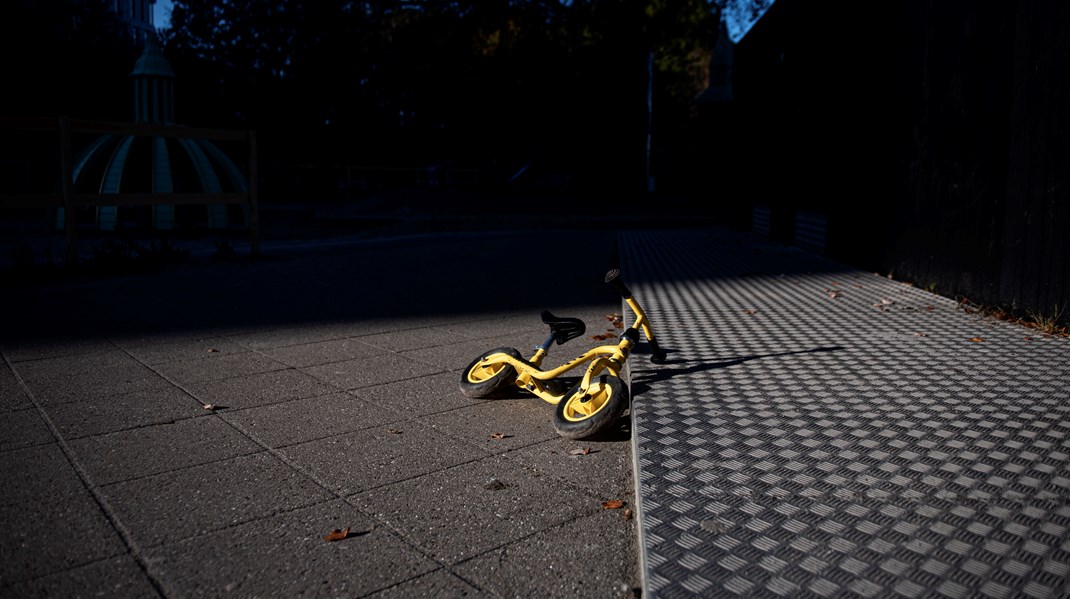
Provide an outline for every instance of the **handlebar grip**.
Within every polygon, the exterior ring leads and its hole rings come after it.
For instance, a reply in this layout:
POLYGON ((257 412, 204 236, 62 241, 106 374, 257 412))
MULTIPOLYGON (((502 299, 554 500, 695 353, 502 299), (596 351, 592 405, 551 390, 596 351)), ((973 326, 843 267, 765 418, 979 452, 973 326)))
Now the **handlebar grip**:
POLYGON ((605 282, 611 285, 626 299, 632 297, 632 295, 630 291, 620 278, 620 271, 617 267, 608 271, 605 277, 605 282))

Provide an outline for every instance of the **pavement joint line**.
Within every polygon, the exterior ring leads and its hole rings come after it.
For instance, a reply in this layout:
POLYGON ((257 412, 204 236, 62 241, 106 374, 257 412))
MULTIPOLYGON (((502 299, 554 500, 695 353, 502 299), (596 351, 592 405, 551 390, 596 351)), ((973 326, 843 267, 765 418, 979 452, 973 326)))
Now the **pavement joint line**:
POLYGON ((4 351, 0 350, 0 357, 7 366, 50 430, 65 458, 75 471, 80 480, 95 502, 109 524, 116 532, 139 568, 155 591, 162 597, 166 596, 159 580, 153 575, 144 559, 139 545, 133 538, 131 532, 114 511, 108 502, 99 491, 99 487, 93 483, 87 471, 77 459, 74 452, 60 433, 56 425, 43 409, 27 383, 12 365, 4 351))
MULTIPOLYGON (((314 344, 349 339, 360 341, 362 337, 367 337, 395 333, 413 331, 429 328, 474 322, 482 322, 479 320, 467 320, 461 321, 397 328, 355 335, 343 335, 327 337, 313 341, 304 341, 292 344, 260 348, 252 347, 236 339, 238 337, 267 333, 286 332, 286 327, 267 329, 262 329, 225 335, 221 337, 252 351, 270 350, 297 347, 314 344)), ((378 349, 383 349, 363 341, 361 342, 378 349)), ((189 340, 177 340, 176 343, 189 340)))
MULTIPOLYGON (((48 402, 47 404, 42 404, 47 407, 62 406, 71 406, 82 403, 86 403, 94 401, 101 401, 104 397, 93 397, 89 398, 85 398, 63 401, 48 402)), ((152 387, 125 392, 111 397, 123 397, 134 394, 150 392, 171 386, 167 381, 159 383, 158 387, 152 387)), ((8 412, 0 412, 1 413, 7 413, 32 408, 30 407, 22 408, 18 410, 12 410, 8 412)))
POLYGON ((491 458, 497 457, 501 457, 501 454, 493 454, 489 452, 482 456, 436 470, 417 474, 404 478, 370 487, 342 496, 342 498, 347 500, 350 498, 398 484, 418 479, 432 474, 444 472, 491 458))
MULTIPOLYGON (((25 445, 18 445, 3 449, 0 449, 0 456, 10 452, 13 452, 51 444, 55 442, 54 439, 50 441, 45 441, 37 442, 25 445)), ((32 406, 24 411, 35 409, 32 406)), ((11 411, 6 413, 12 413, 11 411)))
POLYGON ((117 485, 146 479, 164 475, 177 473, 211 464, 215 464, 229 461, 240 458, 244 458, 264 453, 263 449, 259 449, 253 451, 232 455, 219 459, 214 459, 194 464, 185 465, 180 467, 138 475, 98 485, 94 488, 105 489, 117 485))
MULTIPOLYGON (((588 487, 584 487, 568 480, 557 476, 551 473, 548 474, 544 473, 539 476, 548 478, 583 494, 597 501, 604 501, 608 497, 614 497, 615 494, 610 493, 604 494, 599 494, 588 487)), ((527 464, 517 458, 508 456, 507 454, 516 451, 554 440, 551 439, 541 442, 512 449, 503 454, 497 454, 506 457, 526 468, 531 468, 527 464)), ((630 506, 637 506, 638 504, 636 497, 632 497, 630 501, 630 506)))
MULTIPOLYGON (((415 418, 403 419, 386 422, 379 424, 358 428, 313 438, 305 439, 276 446, 275 449, 281 450, 304 444, 321 441, 360 432, 386 427, 390 427, 393 425, 401 425, 408 422, 412 422, 415 418)), ((225 414, 220 414, 221 417, 225 417, 225 414)), ((228 420, 228 424, 235 424, 229 422, 228 420)))
POLYGON ((249 525, 261 521, 323 505, 339 499, 335 497, 330 497, 319 501, 295 507, 278 509, 244 520, 229 523, 219 527, 196 532, 186 536, 171 538, 167 540, 148 544, 144 548, 149 550, 176 544, 217 534, 236 528, 249 525))
MULTIPOLYGON (((428 556, 445 568, 451 568, 501 549, 524 541, 534 536, 566 525, 587 517, 592 517, 603 511, 596 508, 593 501, 592 506, 578 514, 523 535, 506 542, 472 555, 454 563, 444 561, 428 556)), ((484 457, 445 468, 438 471, 421 474, 416 476, 367 489, 346 496, 346 503, 354 507, 358 507, 348 502, 348 498, 355 497, 368 492, 384 488, 396 484, 413 480, 439 472, 443 472, 496 456, 484 456, 484 457)), ((398 535, 403 537, 407 534, 401 531, 395 531, 398 535)), ((591 496, 593 500, 601 500, 596 497, 591 496)))
MULTIPOLYGON (((340 387, 335 382, 305 371, 309 369, 332 364, 340 364, 346 362, 364 359, 360 357, 298 368, 290 366, 279 370, 295 370, 313 378, 318 381, 342 392, 349 392, 372 387, 401 382, 447 373, 452 371, 444 370, 390 381, 357 387, 340 387)), ((426 365, 425 363, 403 355, 404 353, 383 348, 375 348, 403 358, 426 365)), ((267 355, 258 349, 253 349, 252 353, 257 353, 278 362, 278 360, 267 355)), ((238 376, 214 380, 228 380, 232 378, 240 378, 248 375, 238 375, 238 376)), ((279 372, 275 370, 265 372, 279 372)), ((208 381, 196 381, 199 383, 208 381)), ((375 356, 366 356, 370 358, 375 356)))
POLYGON ((125 427, 118 429, 95 433, 69 436, 67 440, 77 440, 101 437, 142 429, 168 425, 204 417, 209 414, 197 414, 190 416, 181 416, 169 418, 168 420, 157 422, 134 425, 125 427))
POLYGON ((72 566, 27 578, 17 579, 6 581, 0 586, 0 590, 19 584, 31 583, 58 575, 72 572, 123 557, 130 557, 136 560, 133 556, 133 552, 128 551, 121 553, 96 559, 72 566))
POLYGON ((448 566, 440 564, 439 567, 429 572, 419 574, 396 582, 384 587, 359 595, 359 597, 369 597, 385 591, 400 587, 403 585, 423 577, 431 575, 440 572, 445 572, 462 580, 467 584, 480 591, 491 595, 495 597, 500 597, 499 594, 482 588, 478 585, 457 573, 452 571, 448 566))
MULTIPOLYGON (((333 395, 350 394, 346 391, 337 389, 327 392, 306 396, 289 398, 276 401, 272 401, 243 407, 233 407, 225 406, 214 408, 213 413, 221 415, 239 413, 260 408, 276 406, 301 401, 321 398, 333 395)), ((197 400, 203 406, 205 402, 197 400)), ((205 414, 194 416, 199 417, 205 414)))

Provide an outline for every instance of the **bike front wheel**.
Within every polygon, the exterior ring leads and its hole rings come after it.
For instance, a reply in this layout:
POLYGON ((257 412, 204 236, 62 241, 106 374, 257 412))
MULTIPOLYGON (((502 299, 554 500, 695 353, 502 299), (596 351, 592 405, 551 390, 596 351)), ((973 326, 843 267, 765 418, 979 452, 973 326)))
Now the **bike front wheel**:
POLYGON ((613 425, 628 406, 629 398, 627 387, 620 378, 612 375, 604 374, 593 380, 586 392, 581 391, 579 382, 564 396, 555 408, 554 426, 559 435, 570 439, 578 439, 594 435, 613 425))
POLYGON ((494 354, 505 354, 517 359, 522 359, 521 355, 516 349, 505 347, 500 347, 485 352, 468 365, 461 374, 459 388, 465 396, 476 399, 489 397, 498 394, 513 385, 517 377, 516 369, 509 364, 499 363, 484 364, 484 359, 494 354))

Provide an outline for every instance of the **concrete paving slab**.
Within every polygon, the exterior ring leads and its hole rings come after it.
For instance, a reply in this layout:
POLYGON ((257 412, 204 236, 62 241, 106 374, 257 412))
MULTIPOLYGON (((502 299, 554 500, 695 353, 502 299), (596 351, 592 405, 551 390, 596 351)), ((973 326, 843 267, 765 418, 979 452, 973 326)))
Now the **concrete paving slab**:
POLYGON ((85 493, 85 486, 57 443, 9 451, 0 454, 0 481, 4 481, 0 488, 0 505, 11 505, 39 501, 51 497, 70 495, 79 495, 85 493))
POLYGON ((511 335, 495 338, 470 341, 460 341, 452 344, 447 347, 427 348, 406 351, 401 354, 407 358, 429 365, 436 366, 441 370, 446 369, 456 373, 461 371, 476 358, 488 350, 500 347, 513 347, 526 357, 530 357, 532 347, 543 340, 531 341, 535 338, 530 332, 526 338, 519 335, 511 335))
POLYGON ((200 337, 163 343, 136 345, 132 347, 121 346, 122 341, 116 341, 123 349, 139 360, 150 366, 162 365, 173 362, 182 362, 203 359, 212 359, 226 355, 248 352, 248 349, 225 337, 216 336, 205 338, 200 337))
POLYGON ((470 445, 438 432, 416 421, 408 421, 300 444, 286 447, 280 450, 285 456, 339 493, 349 494, 386 485, 484 457, 486 453, 470 445))
POLYGON ((475 598, 496 596, 487 591, 481 590, 472 586, 457 576, 444 569, 440 569, 435 571, 404 582, 395 586, 373 593, 367 597, 377 599, 407 599, 413 597, 468 597, 475 598))
POLYGON ((338 320, 325 324, 346 337, 360 338, 398 331, 405 331, 440 326, 452 326, 469 318, 464 315, 425 313, 421 311, 414 311, 410 313, 401 313, 392 318, 372 317, 363 317, 359 319, 347 320, 338 320))
POLYGON ((32 408, 11 412, 4 414, 3 418, 7 421, 5 426, 10 427, 6 435, 0 438, 0 452, 15 449, 51 443, 56 440, 52 434, 44 419, 40 415, 37 410, 32 408))
POLYGON ((264 452, 100 487, 100 491, 112 507, 116 516, 127 525, 135 542, 144 548, 176 541, 258 519, 276 513, 316 504, 332 497, 317 484, 268 453, 264 452))
POLYGON ((13 363, 82 355, 112 352, 117 348, 106 339, 95 338, 81 339, 77 337, 36 340, 21 340, 17 343, 5 342, 0 345, 0 351, 13 363))
POLYGON ((617 599, 629 596, 632 589, 639 587, 639 573, 636 563, 636 547, 634 541, 635 519, 625 519, 622 510, 602 510, 598 513, 580 517, 458 564, 452 567, 459 575, 481 587, 494 589, 500 596, 519 597, 573 597, 617 599))
MULTIPOLYGON (((115 449, 131 456, 143 451, 146 462, 131 460, 133 471, 175 455, 153 435, 137 440, 136 431, 162 425, 196 428, 194 421, 242 418, 246 408, 277 432, 313 430, 317 404, 326 412, 360 401, 383 415, 395 409, 402 419, 285 448, 306 447, 306 464, 265 452, 194 465, 95 487, 107 506, 111 520, 130 536, 131 545, 122 553, 42 575, 17 588, 20 595, 40 592, 76 597, 83 589, 123 596, 97 573, 141 581, 130 567, 161 556, 148 570, 165 596, 219 596, 236 580, 230 594, 350 596, 381 590, 405 595, 469 593, 502 596, 493 588, 479 588, 431 559, 414 540, 377 521, 372 533, 346 540, 368 542, 368 551, 318 557, 300 542, 284 547, 279 519, 339 500, 320 483, 336 484, 344 492, 401 482, 432 473, 448 478, 451 466, 486 457, 484 437, 471 444, 458 438, 477 432, 464 422, 449 423, 450 435, 419 421, 421 416, 479 404, 456 391, 457 374, 440 365, 452 341, 418 364, 394 353, 364 356, 348 352, 346 340, 407 331, 394 347, 422 347, 432 329, 436 339, 479 340, 477 354, 496 333, 523 347, 543 340, 538 298, 561 298, 560 290, 516 290, 486 280, 455 294, 453 273, 426 255, 441 248, 459 262, 545 242, 553 231, 464 240, 463 244, 450 237, 393 244, 370 253, 363 247, 341 246, 284 260, 235 265, 191 265, 180 272, 97 281, 78 289, 77 313, 34 321, 83 339, 49 345, 43 337, 56 331, 19 330, 36 351, 19 353, 15 368, 56 357, 76 358, 42 368, 44 376, 62 378, 74 370, 93 374, 67 386, 93 389, 40 402, 79 455, 98 438, 124 441, 86 453, 115 449), (224 372, 225 379, 195 381, 201 368, 245 353, 241 349, 289 364, 322 367, 326 361, 372 359, 366 366, 387 376, 369 381, 345 372, 319 379, 291 367, 260 373, 224 372), (161 366, 183 363, 181 384, 193 397, 188 397, 163 377, 144 387, 114 383, 128 364, 161 366), (249 301, 273 295, 281 279, 301 290, 275 302, 249 301), (286 402, 314 398, 307 410, 286 414, 286 402), (208 294, 224 307, 208 313, 197 303, 208 294), (202 341, 226 339, 220 352, 201 351, 202 341), (513 322, 500 306, 530 306, 513 322), (205 414, 198 402, 230 406, 214 414, 205 414), (345 389, 355 399, 336 402, 328 396, 345 389), (485 302, 495 313, 478 312, 473 297, 485 302), (170 404, 185 405, 198 415, 188 418, 170 404), (166 323, 156 316, 161 304, 169 309, 166 323), (370 438, 377 432, 391 437, 382 443, 370 438), (530 342, 516 332, 529 331, 530 342)), ((83 484, 54 444, 0 452, 5 459, 25 450, 55 450, 0 466, 0 479, 19 488, 0 490, 0 499, 21 508, 42 500, 85 493, 83 484), (39 476, 58 469, 68 475, 39 476)), ((575 277, 557 264, 549 268, 571 298, 598 298, 600 273, 575 277)), ((555 514, 535 505, 498 528, 506 537, 495 542, 491 531, 480 537, 490 549, 516 540, 517 526, 555 514)), ((17 385, 8 386, 0 373, 0 392, 13 391, 0 410, 17 411, 33 405, 17 385)), ((50 314, 49 291, 33 289, 21 301, 28 313, 50 314)), ((599 498, 574 485, 549 478, 543 487, 584 497, 597 513, 599 498)), ((532 418, 523 428, 533 433, 550 423, 545 405, 528 398, 532 418)), ((344 413, 326 425, 332 432, 368 422, 358 413, 344 413)), ((320 536, 333 526, 302 537, 336 552, 343 544, 322 542, 320 536)), ((41 542, 66 543, 63 534, 40 534, 41 542)), ((527 421, 508 410, 501 410, 502 423, 527 421)), ((92 463, 84 467, 94 473, 110 466, 92 463)), ((578 316, 573 310, 557 308, 555 314, 578 316)), ((302 531, 320 528, 318 524, 295 526, 302 531)), ((193 452, 211 460, 208 448, 193 452)), ((3 579, 0 596, 11 589, 3 579)))
POLYGON ((581 489, 602 500, 619 499, 631 502, 634 498, 630 437, 625 431, 617 440, 605 441, 580 440, 576 441, 556 437, 548 441, 510 451, 507 456, 546 476, 561 480, 581 489), (574 455, 569 452, 589 450, 586 455, 574 455))
POLYGON ((344 338, 264 350, 263 353, 276 360, 293 367, 300 368, 350 360, 382 353, 380 349, 355 339, 344 338))
POLYGON ((152 390, 140 391, 120 395, 77 402, 45 406, 44 409, 63 437, 68 440, 157 424, 163 424, 189 418, 208 416, 200 402, 178 388, 169 385, 152 390))
POLYGON ((397 354, 390 353, 300 369, 301 371, 342 389, 349 390, 419 377, 430 374, 441 372, 442 368, 423 363, 397 354))
POLYGON ((458 374, 451 372, 447 372, 362 388, 349 392, 357 397, 369 400, 388 408, 410 416, 424 415, 478 404, 482 401, 465 397, 457 388, 458 374))
POLYGON ((383 350, 395 352, 452 345, 460 339, 467 339, 459 334, 459 326, 434 326, 415 329, 393 331, 385 333, 360 337, 360 341, 383 350))
POLYGON ((71 440, 69 446, 91 480, 99 486, 230 458, 260 452, 262 448, 218 417, 206 416, 118 432, 71 440))
POLYGON ((123 363, 96 368, 90 367, 79 370, 67 370, 52 364, 46 364, 49 360, 21 363, 16 367, 40 405, 50 405, 98 399, 145 390, 158 389, 168 385, 167 381, 148 368, 128 357, 123 363))
POLYGON ((552 406, 537 398, 529 397, 520 399, 483 400, 479 404, 428 416, 420 420, 435 429, 491 453, 499 453, 559 437, 552 425, 552 406), (503 434, 504 438, 495 438, 496 434, 503 434))
POLYGON ((220 417, 238 426, 245 432, 271 447, 280 447, 333 436, 374 427, 403 419, 398 413, 375 404, 366 402, 346 393, 335 393, 327 395, 236 411, 227 410, 220 413, 220 417))
POLYGON ((429 474, 349 497, 349 501, 376 517, 420 547, 432 557, 444 563, 452 564, 521 539, 584 515, 590 515, 603 509, 597 501, 584 494, 577 498, 574 490, 502 456, 493 456, 452 468, 435 470, 429 474))
POLYGON ((39 382, 48 378, 57 376, 61 373, 66 376, 80 375, 106 368, 126 366, 141 366, 127 354, 108 342, 101 351, 91 352, 81 352, 56 356, 49 356, 16 363, 12 361, 14 369, 28 382, 39 382))
POLYGON ((118 599, 134 599, 159 596, 148 577, 137 563, 128 555, 95 562, 46 576, 0 588, 0 595, 30 599, 44 599, 58 597, 102 597, 118 599))
POLYGON ((286 369, 287 365, 255 352, 247 352, 225 355, 210 354, 207 358, 164 363, 155 367, 159 373, 184 386, 193 383, 236 377, 286 369))
POLYGON ((251 331, 231 336, 230 339, 236 343, 253 350, 264 350, 325 341, 351 336, 347 332, 334 325, 308 324, 306 325, 284 327, 251 331))
POLYGON ((127 549, 92 497, 84 490, 80 493, 41 497, 16 505, 0 505, 0 522, 4 522, 4 534, 0 536, 0 555, 5 556, 0 562, 0 586, 7 595, 6 585, 68 570, 89 563, 125 554, 127 549))
POLYGON ((212 533, 151 549, 145 552, 147 564, 169 597, 218 597, 230 595, 248 597, 356 597, 433 570, 439 566, 340 499, 253 521, 212 533), (340 541, 326 543, 322 537, 333 529, 351 528, 350 536, 340 541))
POLYGON ((12 411, 29 408, 33 405, 29 398, 11 370, 6 363, 0 362, 0 414, 12 411))
POLYGON ((110 335, 109 339, 114 345, 132 353, 139 351, 149 351, 156 347, 166 348, 168 346, 183 344, 192 344, 198 341, 214 339, 226 339, 231 342, 230 337, 256 332, 257 328, 245 326, 224 326, 218 325, 186 328, 178 326, 170 326, 165 325, 160 330, 144 330, 110 335))
POLYGON ((481 314, 478 320, 465 321, 456 325, 456 333, 468 339, 475 340, 523 334, 525 338, 535 333, 547 333, 547 327, 540 321, 539 312, 532 310, 517 310, 491 314, 481 314))
POLYGON ((204 404, 211 404, 229 409, 241 409, 323 395, 338 391, 338 389, 298 370, 286 369, 251 375, 188 384, 184 387, 204 404))

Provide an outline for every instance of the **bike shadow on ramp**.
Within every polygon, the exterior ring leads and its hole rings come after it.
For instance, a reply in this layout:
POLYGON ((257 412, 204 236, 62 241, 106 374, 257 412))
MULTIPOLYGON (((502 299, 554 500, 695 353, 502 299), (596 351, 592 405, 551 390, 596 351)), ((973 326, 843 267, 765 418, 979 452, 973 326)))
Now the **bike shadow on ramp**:
POLYGON ((744 356, 714 361, 700 361, 684 359, 674 359, 670 356, 678 351, 667 348, 666 352, 671 358, 661 365, 655 365, 658 370, 633 369, 630 378, 631 393, 633 400, 636 395, 649 391, 651 384, 666 380, 673 377, 695 374, 739 365, 754 360, 796 355, 839 351, 845 348, 839 346, 827 346, 802 350, 744 356), (672 368, 666 368, 666 366, 680 366, 672 368))

